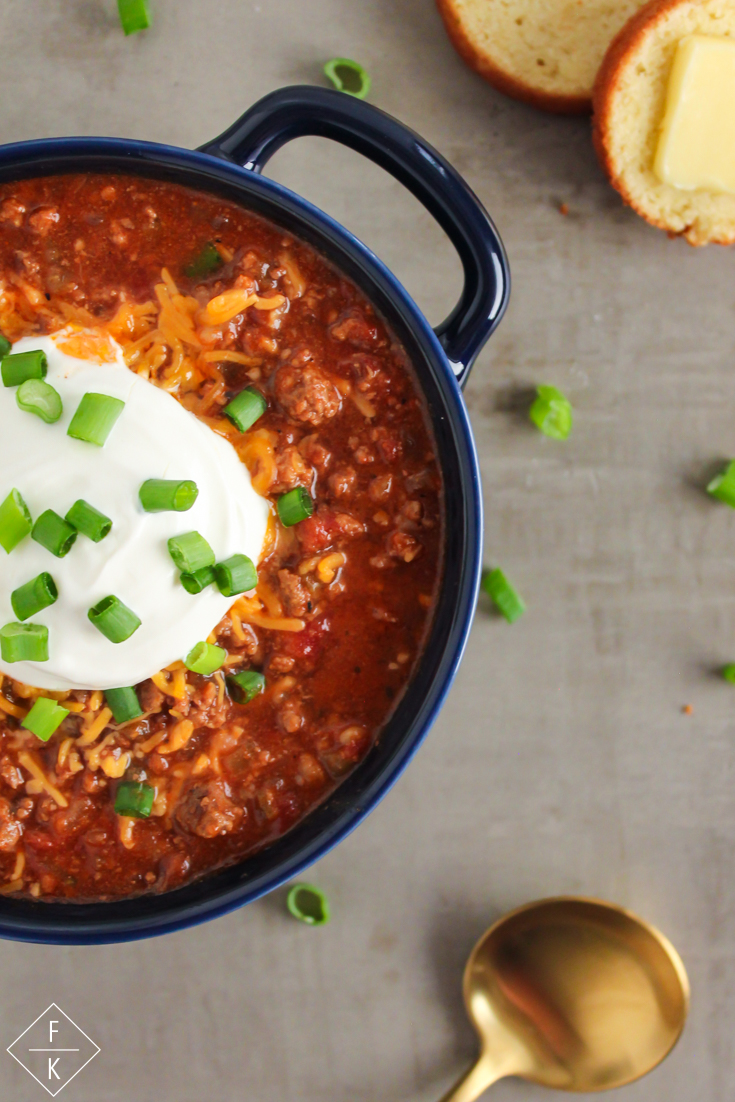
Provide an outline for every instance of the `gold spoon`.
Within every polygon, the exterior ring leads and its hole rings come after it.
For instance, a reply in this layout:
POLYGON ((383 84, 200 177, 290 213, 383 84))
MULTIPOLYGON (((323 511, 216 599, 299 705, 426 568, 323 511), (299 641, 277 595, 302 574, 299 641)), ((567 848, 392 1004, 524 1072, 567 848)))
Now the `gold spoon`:
POLYGON ((483 935, 474 948, 465 969, 463 987, 465 1006, 482 1043, 480 1057, 441 1102, 473 1102, 492 1084, 505 1076, 519 1076, 548 1087, 572 1091, 597 1091, 625 1085, 643 1076, 665 1058, 680 1036, 688 1012, 689 984, 684 966, 676 950, 660 932, 623 908, 592 899, 563 897, 533 902, 501 918, 483 935))

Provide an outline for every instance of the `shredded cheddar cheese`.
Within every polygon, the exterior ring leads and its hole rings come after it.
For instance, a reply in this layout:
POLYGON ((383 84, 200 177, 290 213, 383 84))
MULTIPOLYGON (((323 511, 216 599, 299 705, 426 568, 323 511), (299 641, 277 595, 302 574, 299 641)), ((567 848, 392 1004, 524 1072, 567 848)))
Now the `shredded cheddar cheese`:
POLYGON ((118 822, 118 834, 121 844, 128 850, 134 848, 135 843, 134 836, 133 838, 136 821, 134 817, 120 815, 117 816, 118 822))
POLYGON ((167 736, 165 731, 159 731, 152 735, 146 740, 138 745, 140 749, 144 754, 150 753, 149 752, 165 740, 167 736))
POLYGON ((185 719, 178 722, 171 730, 167 741, 158 746, 158 753, 163 755, 175 752, 183 747, 191 737, 194 731, 194 724, 189 720, 185 719))
POLYGON ((329 584, 334 581, 338 570, 346 563, 346 556, 340 552, 333 552, 320 559, 316 569, 317 576, 322 583, 329 584))
POLYGON ((68 806, 68 800, 49 779, 44 772, 35 755, 28 751, 19 751, 18 756, 19 764, 29 772, 33 778, 52 798, 56 802, 58 806, 64 808, 68 806))
POLYGON ((250 290, 239 288, 234 288, 210 299, 205 309, 206 319, 210 325, 215 326, 224 324, 242 312, 257 301, 257 296, 250 290))
POLYGON ((76 745, 79 747, 86 747, 92 744, 99 736, 112 718, 112 711, 106 706, 92 722, 85 726, 83 734, 77 740, 76 745))
POLYGON ((17 705, 10 702, 4 696, 0 695, 0 711, 19 719, 24 719, 27 714, 26 710, 17 705))

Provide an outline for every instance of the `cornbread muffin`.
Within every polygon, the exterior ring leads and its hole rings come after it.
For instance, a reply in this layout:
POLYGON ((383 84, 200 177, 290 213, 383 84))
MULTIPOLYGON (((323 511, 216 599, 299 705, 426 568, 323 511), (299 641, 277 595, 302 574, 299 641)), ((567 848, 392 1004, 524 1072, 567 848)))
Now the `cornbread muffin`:
POLYGON ((702 189, 686 190, 661 182, 653 168, 666 102, 669 76, 679 42, 686 36, 695 34, 735 37, 735 0, 651 0, 621 30, 606 53, 595 85, 593 137, 600 160, 610 180, 626 202, 647 221, 674 236, 680 235, 695 246, 709 243, 730 244, 735 241, 735 195, 702 189))
POLYGON ((570 114, 586 113, 590 110, 593 85, 598 69, 609 43, 628 18, 641 7, 643 0, 436 0, 452 43, 467 63, 496 88, 510 96, 549 111, 570 114))

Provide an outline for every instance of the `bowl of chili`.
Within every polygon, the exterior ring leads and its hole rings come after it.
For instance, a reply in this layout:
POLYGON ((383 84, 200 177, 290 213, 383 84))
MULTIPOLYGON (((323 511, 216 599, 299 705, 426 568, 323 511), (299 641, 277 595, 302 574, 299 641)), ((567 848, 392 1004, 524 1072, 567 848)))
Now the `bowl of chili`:
MULTIPOLYGON (((482 517, 479 473, 472 434, 461 391, 475 358, 503 316, 509 293, 509 269, 500 237, 477 197, 439 153, 401 123, 360 100, 325 89, 292 86, 267 95, 218 138, 195 151, 131 140, 100 138, 62 138, 19 143, 0 147, 0 184, 62 176, 131 176, 187 189, 243 208, 307 246, 361 293, 403 351, 425 409, 442 482, 442 537, 430 618, 420 655, 376 740, 356 767, 302 818, 240 860, 227 862, 170 890, 107 897, 99 900, 33 899, 0 894, 0 936, 36 942, 76 944, 121 941, 161 934, 216 917, 255 899, 291 879, 345 837, 373 809, 411 759, 439 711, 454 678, 466 643, 478 592, 481 561, 482 517), (270 157, 287 141, 303 135, 326 136, 370 158, 404 184, 439 222, 458 251, 464 271, 464 287, 456 308, 435 331, 387 266, 345 228, 303 198, 261 175, 270 157)), ((309 495, 297 486, 278 499, 278 514, 283 527, 312 523, 309 495)), ((232 422, 244 432, 267 404, 252 386, 233 400, 232 422)), ((258 673, 247 671, 230 681, 233 700, 246 704, 262 687, 258 673)), ((196 573, 181 576, 189 592, 197 593, 196 573)), ((208 659, 203 650, 190 660, 201 663, 208 659)), ((293 393, 285 390, 282 403, 293 402, 293 393)))

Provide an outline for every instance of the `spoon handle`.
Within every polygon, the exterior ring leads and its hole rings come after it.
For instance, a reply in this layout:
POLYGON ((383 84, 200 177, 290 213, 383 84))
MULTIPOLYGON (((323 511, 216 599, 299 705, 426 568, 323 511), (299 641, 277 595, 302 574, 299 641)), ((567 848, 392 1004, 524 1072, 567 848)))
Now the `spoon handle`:
POLYGON ((439 1102, 474 1102, 487 1088, 500 1079, 513 1074, 513 1070, 493 1060, 486 1054, 482 1054, 475 1063, 442 1098, 439 1102))

